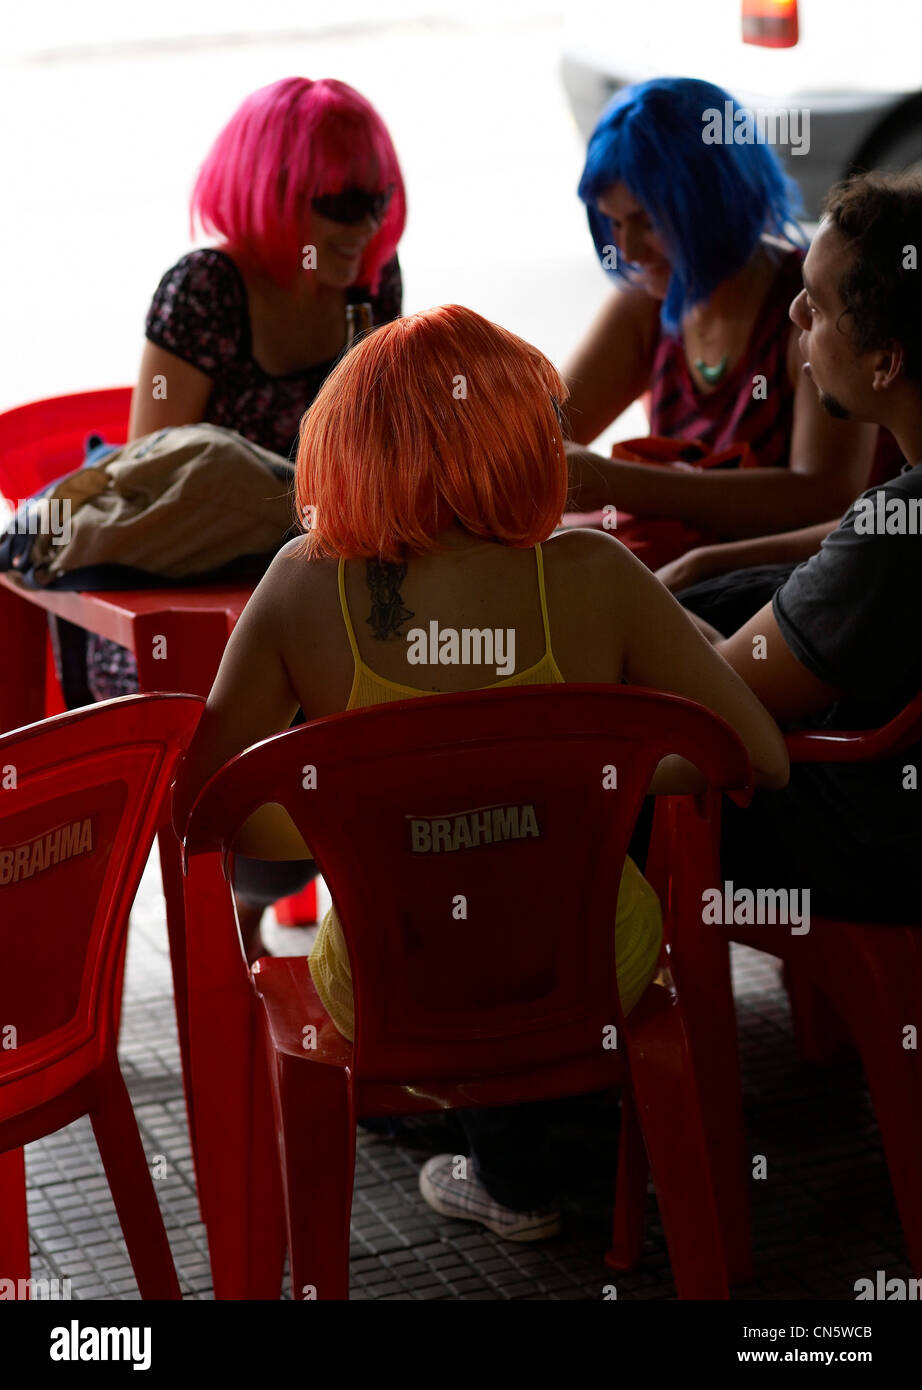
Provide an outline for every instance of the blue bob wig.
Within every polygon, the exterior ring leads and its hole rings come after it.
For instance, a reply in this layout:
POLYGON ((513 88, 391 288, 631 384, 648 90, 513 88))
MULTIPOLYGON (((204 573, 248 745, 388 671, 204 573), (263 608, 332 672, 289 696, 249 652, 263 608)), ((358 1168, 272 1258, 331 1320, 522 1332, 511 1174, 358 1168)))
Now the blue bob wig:
POLYGON ((589 224, 596 250, 608 273, 630 284, 631 266, 606 266, 605 248, 615 244, 611 220, 598 209, 597 200, 616 183, 622 182, 647 213, 668 254, 673 269, 661 316, 664 328, 675 333, 685 311, 710 297, 717 285, 744 266, 763 233, 772 233, 794 244, 807 244, 796 217, 802 212, 802 199, 796 183, 785 174, 776 154, 766 143, 706 143, 703 137, 707 111, 746 111, 725 90, 709 82, 686 78, 658 78, 619 89, 602 113, 590 139, 578 194, 587 207, 589 224))

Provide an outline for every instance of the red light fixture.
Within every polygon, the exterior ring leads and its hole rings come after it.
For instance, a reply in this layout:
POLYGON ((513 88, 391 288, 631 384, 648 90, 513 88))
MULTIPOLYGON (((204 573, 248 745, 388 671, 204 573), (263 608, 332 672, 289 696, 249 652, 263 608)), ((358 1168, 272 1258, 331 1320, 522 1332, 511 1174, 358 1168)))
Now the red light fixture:
POLYGON ((799 40, 798 0, 742 0, 742 36, 744 42, 771 48, 786 48, 795 46, 799 40))

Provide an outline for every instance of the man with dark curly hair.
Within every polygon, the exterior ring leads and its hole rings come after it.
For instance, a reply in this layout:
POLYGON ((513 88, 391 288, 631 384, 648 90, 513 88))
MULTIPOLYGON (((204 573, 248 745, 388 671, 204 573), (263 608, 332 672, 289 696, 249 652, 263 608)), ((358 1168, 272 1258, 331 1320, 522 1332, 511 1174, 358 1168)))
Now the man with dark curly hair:
MULTIPOLYGON (((791 306, 791 320, 800 328, 803 369, 831 417, 878 423, 893 434, 907 462, 898 476, 861 494, 815 556, 799 566, 755 615, 717 647, 782 725, 850 729, 877 727, 891 718, 922 688, 922 644, 919 640, 918 596, 922 583, 922 268, 917 268, 922 242, 922 177, 870 172, 834 187, 827 200, 825 216, 803 265, 804 287, 791 306)), ((724 830, 724 874, 739 884, 792 884, 811 890, 815 912, 872 920, 922 921, 917 852, 922 834, 922 790, 918 790, 922 744, 875 763, 793 766, 790 784, 781 791, 759 791, 749 812, 728 805, 724 830)))

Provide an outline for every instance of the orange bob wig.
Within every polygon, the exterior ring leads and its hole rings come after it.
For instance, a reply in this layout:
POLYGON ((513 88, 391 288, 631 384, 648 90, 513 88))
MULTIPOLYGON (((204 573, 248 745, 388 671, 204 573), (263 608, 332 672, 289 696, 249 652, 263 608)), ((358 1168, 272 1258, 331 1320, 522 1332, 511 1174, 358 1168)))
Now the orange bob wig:
POLYGON ((378 558, 391 561, 439 549, 437 535, 455 522, 473 535, 522 548, 546 539, 562 518, 569 481, 558 405, 568 393, 554 366, 534 347, 465 307, 449 305, 401 318, 373 330, 349 352, 327 378, 301 423, 296 480, 298 512, 307 533, 303 552, 310 557, 378 558))

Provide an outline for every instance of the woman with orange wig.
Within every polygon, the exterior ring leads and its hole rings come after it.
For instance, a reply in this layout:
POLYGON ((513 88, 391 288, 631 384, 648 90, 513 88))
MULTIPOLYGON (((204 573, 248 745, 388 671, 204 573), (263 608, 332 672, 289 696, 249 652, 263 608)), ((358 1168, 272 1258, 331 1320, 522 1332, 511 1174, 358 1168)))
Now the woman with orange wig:
MULTIPOLYGON (((483 688, 561 682, 634 683, 683 695, 709 706, 735 728, 749 751, 759 782, 780 787, 787 779, 787 756, 778 727, 663 586, 615 539, 600 532, 570 531, 551 537, 566 506, 567 468, 559 405, 566 391, 555 369, 537 349, 465 308, 448 306, 396 320, 370 333, 333 370, 301 424, 296 494, 307 534, 282 549, 240 617, 176 785, 174 821, 180 834, 196 795, 213 772, 242 749, 289 726, 299 704, 307 719, 410 697, 483 688), (492 627, 515 633, 509 673, 494 681, 471 664, 422 666, 413 662, 412 628, 427 630, 430 620, 451 629, 492 627)), ((560 1217, 538 1173, 512 1160, 515 1140, 535 1112, 526 1106, 509 1113, 471 1111, 462 1117, 473 1154, 473 1176, 458 1183, 447 1154, 427 1162, 419 1181, 425 1199, 440 1212, 482 1222, 510 1239, 529 1240, 555 1233, 560 1217)), ((661 939, 660 903, 629 858, 621 882, 615 925, 620 992, 625 1013, 637 1002, 656 971, 661 939)), ((345 941, 334 908, 323 922, 310 959, 312 978, 335 1026, 349 1039, 353 1032, 351 975, 345 941)), ((287 816, 265 806, 244 827, 236 844, 245 854, 273 860, 310 856, 287 816)), ((687 791, 692 770, 671 760, 657 771, 651 791, 687 791)))

